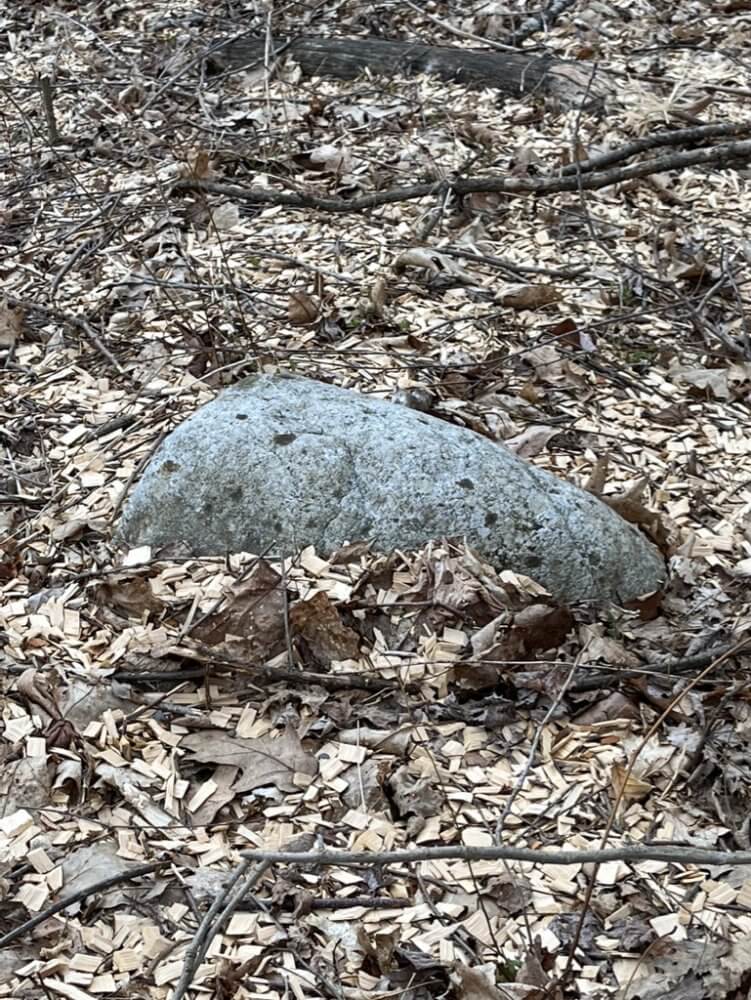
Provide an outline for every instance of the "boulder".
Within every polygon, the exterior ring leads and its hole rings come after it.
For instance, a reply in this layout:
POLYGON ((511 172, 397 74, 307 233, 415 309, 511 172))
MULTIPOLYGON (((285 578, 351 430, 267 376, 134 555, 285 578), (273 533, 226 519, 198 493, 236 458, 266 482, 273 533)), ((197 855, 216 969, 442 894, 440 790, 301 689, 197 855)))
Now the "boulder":
POLYGON ((430 539, 453 538, 465 541, 498 568, 528 574, 561 599, 624 602, 661 587, 666 569, 659 553, 639 531, 590 494, 531 465, 489 439, 416 410, 311 380, 285 375, 259 375, 240 382, 197 411, 166 438, 149 463, 124 510, 118 534, 130 546, 186 543, 196 556, 242 551, 291 554, 311 543, 323 556, 348 541, 370 539, 378 550, 419 548, 430 539))

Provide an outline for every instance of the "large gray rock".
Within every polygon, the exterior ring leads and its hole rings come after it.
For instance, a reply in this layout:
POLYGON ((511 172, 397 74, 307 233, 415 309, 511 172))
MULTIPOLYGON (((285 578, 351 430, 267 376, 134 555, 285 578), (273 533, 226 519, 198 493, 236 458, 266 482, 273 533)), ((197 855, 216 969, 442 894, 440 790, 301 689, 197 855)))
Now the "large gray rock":
POLYGON ((119 534, 130 545, 186 542, 197 556, 238 551, 291 553, 311 543, 323 555, 349 540, 371 539, 380 550, 415 548, 440 537, 461 537, 496 565, 529 574, 563 600, 625 601, 658 588, 664 579, 664 560, 645 538, 595 497, 531 465, 484 437, 411 409, 310 380, 290 376, 266 375, 248 378, 203 407, 167 437, 150 462, 123 513, 119 534))

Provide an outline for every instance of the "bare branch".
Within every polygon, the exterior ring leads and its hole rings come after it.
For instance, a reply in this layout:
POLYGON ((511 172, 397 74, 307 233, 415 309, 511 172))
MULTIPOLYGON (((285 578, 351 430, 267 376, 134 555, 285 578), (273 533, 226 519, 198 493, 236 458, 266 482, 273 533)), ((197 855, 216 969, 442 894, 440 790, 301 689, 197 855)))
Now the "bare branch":
POLYGON ((272 861, 263 861, 250 871, 251 860, 245 860, 233 874, 223 892, 218 895, 206 913, 185 955, 184 963, 180 978, 171 996, 171 1000, 182 1000, 189 988, 196 971, 203 960, 213 939, 224 927, 245 896, 272 865, 272 861))
POLYGON ((65 897, 0 937, 0 948, 4 947, 38 926, 54 915, 66 909, 73 904, 112 887, 132 881, 143 875, 148 874, 169 866, 172 862, 167 860, 141 865, 101 880, 65 897))
POLYGON ((618 861, 637 863, 648 861, 660 861, 689 865, 751 865, 751 851, 723 851, 659 844, 650 844, 601 849, 539 849, 515 847, 474 847, 452 846, 419 848, 379 852, 336 850, 312 851, 275 851, 253 850, 243 851, 242 855, 250 861, 318 866, 365 866, 399 864, 432 860, 456 860, 471 861, 490 860, 519 861, 539 864, 564 865, 618 861))
POLYGON ((248 188, 226 183, 187 178, 178 181, 172 186, 171 193, 197 192, 219 195, 244 201, 251 204, 274 204, 297 208, 312 208, 331 213, 349 213, 371 209, 389 204, 437 195, 450 188, 457 195, 493 192, 514 195, 534 194, 538 196, 569 191, 595 190, 658 173, 698 166, 724 166, 751 156, 751 140, 730 142, 705 148, 664 155, 627 166, 609 170, 564 176, 551 176, 544 178, 496 176, 451 180, 405 186, 348 199, 320 197, 316 195, 278 192, 257 188, 248 188))

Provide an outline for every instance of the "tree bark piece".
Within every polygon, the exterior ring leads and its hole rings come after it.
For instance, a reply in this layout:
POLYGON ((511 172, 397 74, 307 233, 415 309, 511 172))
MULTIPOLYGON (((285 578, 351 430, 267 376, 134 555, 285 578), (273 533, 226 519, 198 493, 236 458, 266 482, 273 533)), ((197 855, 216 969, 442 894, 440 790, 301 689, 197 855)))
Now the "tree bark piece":
MULTIPOLYGON (((586 96, 591 99, 601 96, 607 89, 604 73, 598 73, 598 87, 590 86, 591 69, 578 63, 520 53, 432 46, 418 42, 344 38, 311 37, 275 40, 274 49, 295 60, 307 76, 327 75, 342 79, 355 79, 366 69, 374 74, 387 76, 429 74, 475 88, 495 88, 512 97, 519 97, 534 92, 554 95, 567 105, 577 106, 586 96)), ((264 59, 265 39, 242 38, 230 40, 227 45, 213 50, 208 60, 208 68, 218 71, 235 70, 258 63, 264 59)))

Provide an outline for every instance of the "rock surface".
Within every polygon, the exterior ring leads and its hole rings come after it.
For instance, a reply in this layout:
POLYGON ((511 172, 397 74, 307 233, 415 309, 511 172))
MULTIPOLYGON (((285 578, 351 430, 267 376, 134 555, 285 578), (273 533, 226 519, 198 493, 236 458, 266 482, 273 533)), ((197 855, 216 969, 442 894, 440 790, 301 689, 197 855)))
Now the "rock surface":
POLYGON ((627 601, 662 586, 665 568, 660 554, 641 534, 593 496, 537 468, 478 434, 411 409, 310 380, 284 375, 255 375, 222 393, 172 432, 157 450, 124 510, 119 535, 131 546, 185 542, 197 556, 237 551, 292 553, 311 543, 324 555, 347 541, 369 539, 379 550, 418 548, 431 539, 462 538, 500 569, 510 569, 530 575, 562 600, 627 601))

